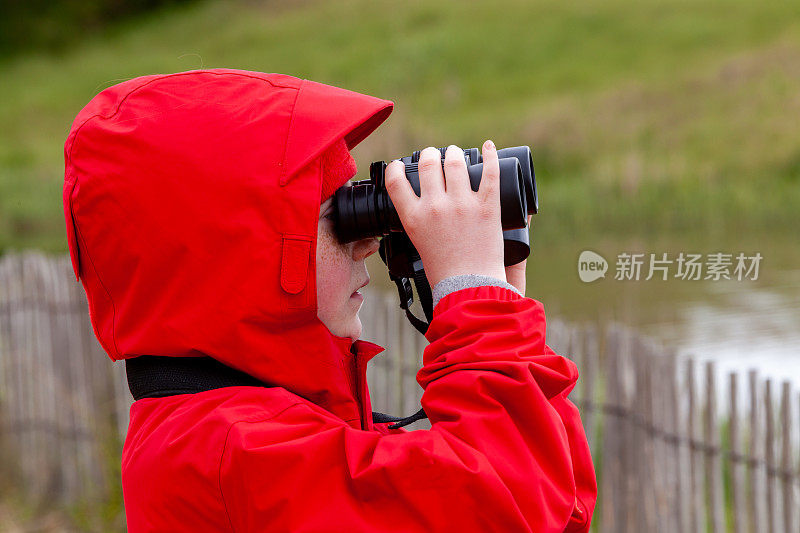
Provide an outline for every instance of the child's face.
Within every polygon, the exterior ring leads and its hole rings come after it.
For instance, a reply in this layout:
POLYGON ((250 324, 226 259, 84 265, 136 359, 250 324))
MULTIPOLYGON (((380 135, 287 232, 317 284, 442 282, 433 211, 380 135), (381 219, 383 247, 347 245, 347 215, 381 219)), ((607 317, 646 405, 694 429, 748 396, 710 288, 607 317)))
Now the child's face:
POLYGON ((378 250, 378 238, 371 238, 340 245, 334 233, 332 218, 325 218, 333 214, 333 197, 329 197, 320 207, 316 256, 317 314, 321 322, 335 335, 341 337, 349 337, 354 341, 361 336, 362 327, 358 314, 364 297, 356 291, 365 283, 370 281, 364 259, 378 250))

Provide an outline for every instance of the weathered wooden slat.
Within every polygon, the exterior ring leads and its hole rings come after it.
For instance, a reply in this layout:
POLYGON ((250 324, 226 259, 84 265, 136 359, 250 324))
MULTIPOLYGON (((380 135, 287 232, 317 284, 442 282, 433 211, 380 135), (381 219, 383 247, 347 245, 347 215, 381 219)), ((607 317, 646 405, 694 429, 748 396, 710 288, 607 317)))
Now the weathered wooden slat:
POLYGON ((686 363, 686 383, 689 406, 688 407, 687 432, 691 443, 690 466, 693 479, 691 487, 691 530, 698 532, 705 532, 705 490, 704 477, 705 467, 705 456, 700 446, 701 438, 701 418, 700 403, 697 398, 695 371, 695 362, 693 358, 689 358, 686 363))
POLYGON ((708 487, 709 514, 711 519, 711 529, 713 533, 722 533, 725 529, 721 455, 716 403, 716 370, 714 361, 708 361, 706 365, 706 382, 705 386, 706 400, 704 435, 704 440, 706 447, 706 476, 708 487))
POLYGON ((783 520, 783 531, 797 531, 797 524, 795 516, 794 487, 793 447, 792 436, 793 426, 791 412, 791 385, 790 381, 784 381, 782 385, 781 400, 781 422, 780 426, 781 436, 781 461, 780 474, 782 494, 783 520))
POLYGON ((568 332, 567 352, 559 354, 571 360, 577 366, 579 373, 579 378, 574 388, 569 397, 574 404, 580 406, 584 400, 583 385, 580 373, 582 366, 584 348, 583 345, 584 339, 582 329, 575 327, 571 327, 568 332))
POLYGON ((390 354, 390 347, 387 346, 387 341, 386 330, 384 326, 386 319, 386 313, 385 306, 379 304, 375 311, 375 319, 376 327, 375 336, 377 343, 387 349, 379 356, 374 360, 375 372, 375 380, 372 389, 373 409, 385 413, 389 413, 389 407, 387 395, 388 381, 387 376, 388 358, 390 354))
POLYGON ((384 368, 386 373, 386 412, 399 416, 404 416, 400 413, 398 396, 399 370, 398 364, 399 358, 399 352, 401 348, 398 337, 398 318, 392 307, 393 299, 392 295, 382 294, 385 315, 384 327, 386 332, 386 341, 387 357, 386 364, 384 368))
POLYGON ((731 470, 731 488, 733 505, 732 514, 732 524, 734 533, 744 533, 746 525, 746 508, 744 504, 744 467, 742 459, 742 448, 740 442, 740 413, 738 395, 738 374, 732 371, 729 375, 729 433, 731 470))
POLYGON ((672 404, 669 397, 669 379, 668 368, 669 358, 662 346, 650 343, 651 368, 649 374, 649 384, 651 395, 649 410, 653 421, 651 436, 653 451, 652 467, 654 474, 652 483, 653 487, 654 509, 654 531, 674 531, 678 530, 672 510, 676 504, 673 500, 673 486, 675 482, 675 463, 671 452, 673 447, 669 436, 675 433, 671 427, 671 414, 672 404))
POLYGON ((635 531, 639 526, 640 496, 638 488, 640 472, 638 466, 641 455, 641 448, 635 423, 636 417, 635 404, 636 383, 635 368, 632 363, 633 341, 628 328, 622 328, 618 363, 619 380, 620 384, 619 391, 620 420, 622 440, 617 444, 622 459, 619 477, 624 488, 623 511, 623 527, 628 531, 635 531))
MULTIPOLYGON (((2 383, 3 389, 0 393, 0 429, 3 437, 0 441, 4 451, 13 456, 19 456, 24 448, 22 440, 22 433, 18 430, 23 414, 23 400, 18 393, 22 380, 18 354, 21 350, 19 336, 20 309, 19 280, 15 256, 7 255, 0 258, 0 297, 2 297, 3 325, 1 332, 0 347, 2 359, 2 383)), ((16 483, 25 480, 20 460, 8 460, 3 463, 3 474, 9 477, 11 482, 16 483)))
POLYGON ((652 379, 654 353, 651 345, 646 339, 639 337, 637 344, 637 350, 635 363, 637 367, 637 400, 638 422, 641 446, 639 467, 639 493, 642 500, 640 507, 640 521, 645 531, 656 531, 656 487, 663 482, 654 466, 657 440, 655 432, 657 428, 652 406, 654 390, 652 379))
POLYGON ((640 477, 640 463, 642 451, 641 438, 636 426, 637 413, 636 408, 636 367, 632 361, 634 349, 634 338, 626 326, 624 332, 621 350, 620 369, 622 373, 622 384, 621 391, 623 395, 621 405, 625 413, 623 419, 624 439, 621 443, 621 450, 624 468, 622 478, 625 482, 626 489, 625 498, 625 506, 626 528, 631 531, 637 530, 640 522, 639 516, 642 509, 641 494, 639 489, 640 477))
POLYGON ((130 408, 133 403, 133 399, 128 386, 125 368, 125 364, 120 361, 112 365, 112 377, 115 397, 114 400, 114 419, 117 433, 121 442, 125 442, 124 441, 130 421, 130 408))
POLYGON ((400 353, 401 357, 401 382, 400 387, 402 403, 401 411, 405 417, 419 410, 419 404, 415 402, 415 395, 412 390, 418 386, 415 379, 416 370, 417 370, 415 353, 416 347, 414 336, 419 334, 407 320, 404 313, 397 312, 400 322, 400 332, 402 348, 400 353))
POLYGON ((25 359, 26 373, 26 385, 22 393, 28 397, 30 409, 28 418, 25 423, 24 431, 28 432, 29 446, 26 451, 31 461, 31 469, 28 474, 28 485, 31 495, 40 495, 43 489, 42 470, 41 466, 44 458, 42 452, 44 447, 42 427, 42 411, 41 390, 39 382, 34 378, 38 373, 38 368, 43 365, 40 361, 41 353, 38 336, 39 322, 39 296, 36 264, 32 260, 31 253, 21 255, 23 283, 23 298, 26 310, 26 322, 25 326, 27 351, 25 359))
POLYGON ((598 344, 598 337, 597 328, 590 325, 585 331, 585 336, 583 346, 582 366, 578 369, 582 374, 582 382, 583 402, 581 414, 587 439, 590 449, 594 453, 597 445, 596 438, 596 428, 595 424, 597 415, 594 408, 597 402, 596 393, 596 368, 599 361, 600 350, 598 344))
POLYGON ((775 426, 773 400, 772 385, 772 380, 768 378, 765 382, 764 396, 765 412, 765 439, 764 444, 766 473, 766 508, 767 526, 766 530, 770 533, 776 533, 779 531, 777 521, 777 506, 775 486, 776 481, 775 476, 776 463, 775 458, 775 426))
POLYGON ((602 514, 600 522, 600 530, 605 532, 622 531, 625 526, 624 521, 623 497, 624 491, 622 475, 621 452, 619 445, 621 434, 620 412, 621 408, 620 393, 621 384, 619 358, 619 329, 611 324, 606 331, 606 345, 604 374, 606 378, 603 429, 602 462, 603 472, 599 497, 602 514))
POLYGON ((77 457, 79 471, 80 475, 79 479, 80 489, 83 494, 95 493, 92 483, 92 465, 94 448, 92 442, 94 436, 90 430, 91 402, 89 390, 90 384, 88 377, 87 359, 94 356, 93 346, 97 341, 87 314, 82 331, 82 342, 81 349, 71 356, 73 363, 69 365, 72 371, 71 375, 72 399, 73 410, 76 418, 76 430, 81 434, 90 435, 86 445, 79 445, 77 457))
POLYGON ((30 297, 28 293, 30 283, 28 274, 25 270, 24 255, 16 258, 15 262, 18 270, 20 307, 18 312, 20 319, 18 326, 19 336, 21 341, 19 362, 20 374, 20 382, 16 393, 20 396, 24 410, 21 417, 19 429, 22 433, 23 457, 22 465, 26 481, 27 490, 34 494, 36 472, 36 440, 33 430, 33 421, 36 417, 36 408, 34 395, 30 386, 31 377, 35 374, 32 355, 33 345, 32 309, 28 301, 30 297))
POLYGON ((751 533, 757 533, 763 530, 765 523, 763 507, 764 503, 763 489, 764 485, 763 454, 763 427, 761 415, 760 392, 760 382, 757 370, 750 370, 748 374, 750 409, 748 458, 748 504, 749 515, 748 528, 751 533))
POLYGON ((630 465, 631 471, 628 496, 628 513, 632 513, 636 531, 649 531, 648 523, 651 512, 651 500, 647 485, 645 481, 648 476, 649 445, 646 426, 647 424, 645 378, 646 371, 645 364, 647 360, 641 338, 631 338, 630 360, 632 367, 632 392, 628 406, 631 415, 628 419, 631 438, 631 446, 626 453, 632 453, 630 465))
MULTIPOLYGON (((362 322, 363 329, 362 334, 362 338, 369 341, 379 343, 375 334, 376 326, 375 320, 376 316, 376 310, 374 306, 375 299, 371 288, 365 288, 363 292, 365 297, 359 316, 362 322)), ((374 385, 376 381, 376 365, 378 360, 386 354, 382 353, 370 361, 367 367, 367 381, 373 410, 377 410, 374 385)))
MULTIPOLYGON (((64 396, 61 401, 64 410, 62 415, 63 419, 76 434, 80 426, 76 398, 75 370, 72 360, 76 358, 82 358, 86 347, 86 338, 92 335, 91 325, 89 321, 89 308, 83 288, 72 276, 72 268, 70 264, 69 270, 64 272, 69 276, 65 282, 70 294, 69 299, 77 308, 76 312, 68 313, 65 318, 67 333, 69 340, 65 358, 69 361, 67 365, 61 369, 61 385, 65 391, 64 396)), ((80 469, 80 459, 83 442, 76 438, 70 438, 64 444, 62 459, 67 466, 68 476, 65 480, 65 490, 68 494, 67 499, 72 499, 76 495, 83 497, 84 491, 83 475, 80 469)))
POLYGON ((387 306, 387 314, 392 317, 389 335, 394 349, 391 361, 391 370, 392 378, 391 382, 392 392, 392 412, 400 416, 407 416, 403 406, 403 386, 405 369, 403 363, 404 357, 403 352, 406 348, 403 340, 402 331, 403 323, 407 319, 397 312, 398 308, 395 295, 386 295, 385 305, 387 306))
POLYGON ((669 400, 671 407, 671 414, 672 456, 673 460, 671 465, 674 469, 675 479, 673 488, 674 516, 674 523, 677 531, 690 531, 690 491, 686 489, 691 487, 692 479, 688 466, 691 449, 688 444, 689 435, 685 430, 684 415, 686 411, 682 401, 684 397, 679 391, 677 357, 675 353, 669 353, 667 377, 669 400))
POLYGON ((43 328, 40 333, 44 350, 40 378, 46 403, 44 422, 51 430, 46 449, 46 470, 48 498, 63 500, 62 475, 63 471, 59 460, 61 447, 64 440, 63 436, 70 430, 62 424, 59 417, 59 404, 63 391, 59 377, 59 361, 60 349, 63 345, 62 306, 63 279, 58 270, 58 263, 56 259, 42 255, 37 259, 41 269, 42 289, 41 300, 46 303, 46 310, 40 316, 43 328))

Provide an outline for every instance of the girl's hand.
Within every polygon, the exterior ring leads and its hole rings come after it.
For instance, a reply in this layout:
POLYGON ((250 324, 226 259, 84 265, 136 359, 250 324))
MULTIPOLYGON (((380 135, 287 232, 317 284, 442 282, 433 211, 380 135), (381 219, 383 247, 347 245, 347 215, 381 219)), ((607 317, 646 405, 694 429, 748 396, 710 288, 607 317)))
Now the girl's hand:
POLYGON ((496 147, 490 140, 483 144, 482 152, 484 165, 478 192, 471 190, 463 150, 453 145, 446 150, 443 171, 440 151, 430 146, 421 152, 419 163, 420 197, 416 195, 404 174, 404 164, 399 161, 390 162, 385 171, 386 189, 397 211, 404 229, 420 254, 430 286, 434 287, 439 281, 447 277, 464 274, 480 274, 506 280, 504 265, 504 248, 500 215, 499 165, 496 147))

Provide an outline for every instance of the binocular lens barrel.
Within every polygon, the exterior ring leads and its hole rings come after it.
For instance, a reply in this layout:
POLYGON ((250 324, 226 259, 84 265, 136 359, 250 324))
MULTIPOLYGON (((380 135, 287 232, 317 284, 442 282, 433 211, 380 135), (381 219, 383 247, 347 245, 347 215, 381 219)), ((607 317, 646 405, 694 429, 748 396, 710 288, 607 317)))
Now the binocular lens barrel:
MULTIPOLYGON (((523 179, 527 210, 527 214, 536 214, 538 211, 538 201, 534 169, 531 150, 528 146, 520 146, 516 147, 500 149, 497 151, 499 159, 510 158, 515 158, 519 161, 523 179)), ((482 162, 482 157, 478 156, 478 160, 482 162)))
POLYGON ((340 242, 346 243, 370 237, 387 235, 392 231, 402 231, 403 229, 396 211, 386 191, 378 191, 374 183, 370 180, 354 182, 352 186, 339 188, 335 193, 334 204, 334 212, 335 230, 340 242))

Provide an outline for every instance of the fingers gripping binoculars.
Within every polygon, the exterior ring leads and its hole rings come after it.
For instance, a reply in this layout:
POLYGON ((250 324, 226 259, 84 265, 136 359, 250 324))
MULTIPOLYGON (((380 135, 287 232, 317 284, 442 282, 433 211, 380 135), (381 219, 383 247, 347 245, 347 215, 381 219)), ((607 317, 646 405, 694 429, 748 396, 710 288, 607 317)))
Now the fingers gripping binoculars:
MULTIPOLYGON (((371 162, 369 179, 355 182, 336 191, 334 198, 334 227, 339 241, 345 243, 371 237, 381 237, 380 256, 388 268, 390 276, 397 286, 400 297, 400 305, 414 326, 424 334, 428 324, 415 317, 409 309, 413 299, 410 280, 414 280, 422 307, 429 322, 432 318, 432 303, 431 290, 424 273, 424 264, 405 231, 385 186, 385 171, 387 164, 383 161, 371 162)), ((527 146, 499 149, 501 219, 504 241, 504 260, 506 267, 526 259, 530 253, 527 215, 538 213, 538 198, 531 149, 527 146)), ((478 191, 483 170, 483 160, 477 147, 463 150, 472 191, 478 191)), ((420 150, 411 155, 399 159, 405 164, 405 175, 416 194, 420 196, 419 165, 420 150)), ((442 146, 439 150, 443 163, 446 149, 442 146)))

